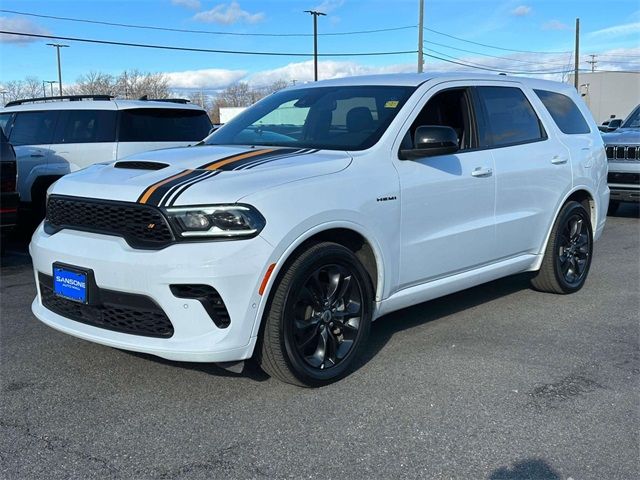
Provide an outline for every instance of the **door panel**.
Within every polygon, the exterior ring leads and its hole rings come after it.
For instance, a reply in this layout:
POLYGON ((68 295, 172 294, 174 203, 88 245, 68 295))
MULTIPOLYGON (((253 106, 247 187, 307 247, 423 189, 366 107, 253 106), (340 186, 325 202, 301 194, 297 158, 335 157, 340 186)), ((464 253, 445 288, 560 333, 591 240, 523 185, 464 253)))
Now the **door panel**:
POLYGON ((478 109, 484 113, 484 121, 479 123, 479 136, 481 144, 491 149, 495 164, 496 184, 496 246, 498 258, 504 258, 526 253, 537 254, 547 234, 553 212, 572 181, 571 166, 568 149, 544 128, 540 113, 536 108, 540 106, 533 93, 519 86, 494 85, 477 87, 478 109))
POLYGON ((435 87, 426 94, 422 106, 410 121, 409 134, 403 137, 402 148, 412 147, 411 136, 419 125, 432 125, 449 126, 455 130, 460 140, 461 150, 454 154, 395 162, 400 180, 402 212, 401 216, 400 289, 490 263, 495 257, 495 182, 493 158, 490 152, 477 150, 477 136, 470 89, 459 82, 448 82, 435 87))
POLYGON ((399 162, 398 169, 400 177, 402 214, 401 225, 401 259, 400 278, 401 288, 469 269, 492 261, 495 256, 495 224, 494 219, 495 175, 486 175, 478 177, 472 174, 476 168, 493 169, 493 160, 489 151, 481 151, 448 155, 412 161, 399 162))

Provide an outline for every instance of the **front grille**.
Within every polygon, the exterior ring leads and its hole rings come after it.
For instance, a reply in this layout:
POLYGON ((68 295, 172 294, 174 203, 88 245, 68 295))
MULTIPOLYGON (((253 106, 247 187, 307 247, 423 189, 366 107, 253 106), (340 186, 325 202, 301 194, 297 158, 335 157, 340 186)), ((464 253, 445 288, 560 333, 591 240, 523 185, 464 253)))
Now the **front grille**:
POLYGON ((194 299, 199 301, 216 326, 220 328, 227 328, 230 324, 230 316, 224 302, 218 292, 212 286, 201 284, 175 284, 170 286, 171 291, 177 298, 194 299))
POLYGON ((102 328, 118 332, 150 337, 167 338, 171 337, 174 332, 173 326, 164 312, 151 298, 141 295, 120 292, 104 289, 98 289, 97 300, 95 304, 89 305, 76 302, 59 297, 54 293, 52 277, 39 272, 39 282, 42 302, 44 307, 66 318, 96 327, 102 328))
POLYGON ((52 233, 66 228, 103 234, 121 236, 134 248, 162 248, 173 242, 174 238, 166 218, 159 209, 151 206, 133 203, 95 200, 74 197, 52 196, 48 199, 45 225, 47 232, 52 233))
POLYGON ((610 146, 606 146, 606 152, 608 160, 625 161, 640 161, 640 147, 636 146, 610 146))
POLYGON ((609 184, 619 184, 640 185, 640 174, 635 173, 617 172, 609 172, 608 175, 608 180, 607 178, 609 184))

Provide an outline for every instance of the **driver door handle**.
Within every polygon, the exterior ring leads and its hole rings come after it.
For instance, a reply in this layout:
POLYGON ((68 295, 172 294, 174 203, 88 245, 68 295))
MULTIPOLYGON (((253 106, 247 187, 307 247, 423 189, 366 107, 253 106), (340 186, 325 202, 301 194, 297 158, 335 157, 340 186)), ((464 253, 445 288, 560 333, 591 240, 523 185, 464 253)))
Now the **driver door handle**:
POLYGON ((487 167, 476 167, 471 173, 472 176, 481 178, 482 177, 487 177, 491 176, 493 172, 491 168, 487 167))
POLYGON ((552 158, 551 163, 556 165, 563 164, 567 163, 568 159, 567 157, 558 155, 556 155, 552 158))

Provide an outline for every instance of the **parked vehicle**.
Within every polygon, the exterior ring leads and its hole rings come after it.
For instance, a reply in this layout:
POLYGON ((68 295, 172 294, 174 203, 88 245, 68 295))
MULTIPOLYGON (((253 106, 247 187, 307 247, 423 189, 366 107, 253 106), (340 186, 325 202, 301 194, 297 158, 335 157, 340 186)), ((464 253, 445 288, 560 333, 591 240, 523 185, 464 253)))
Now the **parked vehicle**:
POLYGON ((22 202, 33 203, 36 208, 44 208, 46 190, 55 181, 65 174, 84 168, 95 163, 109 162, 143 151, 194 144, 207 136, 212 124, 202 107, 188 104, 186 100, 117 100, 110 96, 94 95, 40 98, 10 102, 0 113, 0 124, 15 148, 18 162, 18 189, 22 202))
POLYGON ((621 119, 612 119, 606 121, 602 123, 602 125, 598 127, 599 130, 603 132, 611 132, 617 130, 622 124, 623 120, 621 119))
POLYGON ((611 200, 609 204, 609 214, 615 214, 621 202, 640 202, 640 106, 639 104, 623 123, 621 127, 614 132, 602 135, 606 146, 606 152, 609 165, 608 172, 608 181, 611 192, 611 200))
POLYGON ((17 210, 19 197, 17 191, 17 171, 15 151, 5 135, 3 130, 0 127, 0 228, 3 238, 9 229, 15 226, 17 218, 17 210))
POLYGON ((597 126, 574 89, 557 82, 476 74, 406 74, 345 78, 292 87, 266 97, 209 136, 203 146, 144 153, 110 165, 97 165, 60 179, 51 189, 45 223, 35 232, 30 248, 39 291, 32 310, 41 321, 59 330, 98 343, 181 361, 216 362, 230 368, 253 356, 267 373, 284 381, 305 386, 321 386, 347 375, 364 347, 371 321, 396 310, 518 272, 534 271, 533 286, 539 290, 567 295, 583 287, 591 264, 593 243, 603 232, 609 195, 605 151, 597 126))

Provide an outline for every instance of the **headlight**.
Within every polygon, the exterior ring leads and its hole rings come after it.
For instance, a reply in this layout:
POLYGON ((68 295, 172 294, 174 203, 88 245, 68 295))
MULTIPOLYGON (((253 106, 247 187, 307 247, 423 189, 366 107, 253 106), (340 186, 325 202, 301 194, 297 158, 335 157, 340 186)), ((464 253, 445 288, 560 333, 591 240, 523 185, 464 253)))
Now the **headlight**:
POLYGON ((235 205, 198 206, 171 208, 165 210, 179 238, 192 238, 196 239, 215 238, 226 238, 249 237, 257 235, 265 225, 265 220, 256 209, 248 205, 235 205))

